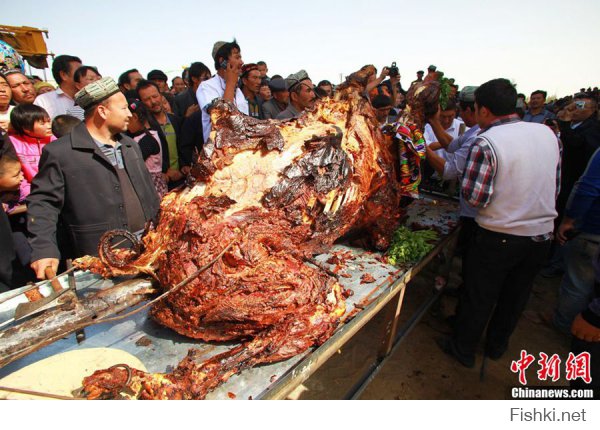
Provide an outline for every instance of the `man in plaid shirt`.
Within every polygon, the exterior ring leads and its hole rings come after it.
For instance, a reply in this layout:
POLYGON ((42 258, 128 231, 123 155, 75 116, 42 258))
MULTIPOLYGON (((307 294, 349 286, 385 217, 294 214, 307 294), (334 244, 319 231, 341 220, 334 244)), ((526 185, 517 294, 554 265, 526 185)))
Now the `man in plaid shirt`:
POLYGON ((485 340, 485 355, 493 359, 499 359, 507 349, 509 339, 528 300, 535 277, 545 260, 551 243, 554 219, 557 215, 555 205, 560 179, 560 144, 552 131, 545 125, 521 122, 515 112, 517 96, 516 90, 507 79, 495 79, 480 86, 475 93, 475 105, 477 120, 481 131, 470 151, 464 173, 461 191, 464 199, 468 204, 478 209, 475 232, 467 253, 465 289, 460 299, 452 339, 440 339, 442 349, 466 367, 473 367, 475 363, 475 352, 487 324, 485 340))

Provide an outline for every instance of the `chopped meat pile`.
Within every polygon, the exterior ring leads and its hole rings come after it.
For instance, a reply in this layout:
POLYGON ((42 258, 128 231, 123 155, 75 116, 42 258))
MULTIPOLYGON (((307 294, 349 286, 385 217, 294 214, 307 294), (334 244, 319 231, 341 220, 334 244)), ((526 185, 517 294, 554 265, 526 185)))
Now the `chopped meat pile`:
POLYGON ((334 98, 317 102, 315 108, 290 121, 261 121, 241 114, 233 104, 219 100, 211 112, 213 128, 210 138, 192 171, 194 182, 187 187, 170 193, 162 200, 160 220, 145 233, 139 250, 116 251, 107 246, 109 236, 100 246, 100 258, 84 257, 75 262, 80 267, 107 276, 149 274, 167 291, 192 276, 190 281, 154 305, 150 314, 156 321, 186 336, 207 341, 244 341, 239 346, 203 362, 197 359, 193 349, 171 374, 153 374, 116 368, 98 371, 84 380, 84 391, 89 398, 117 398, 123 396, 151 399, 200 399, 231 376, 254 365, 286 359, 330 338, 346 310, 342 286, 320 268, 303 264, 306 259, 327 249, 337 239, 352 230, 366 231, 375 249, 385 249, 401 214, 399 207, 401 192, 395 167, 396 152, 383 137, 371 106, 362 95, 367 82, 376 73, 372 65, 350 76, 338 89, 334 98), (214 260, 214 264, 194 278, 197 269, 214 260), (229 246, 221 258, 215 258, 229 246))

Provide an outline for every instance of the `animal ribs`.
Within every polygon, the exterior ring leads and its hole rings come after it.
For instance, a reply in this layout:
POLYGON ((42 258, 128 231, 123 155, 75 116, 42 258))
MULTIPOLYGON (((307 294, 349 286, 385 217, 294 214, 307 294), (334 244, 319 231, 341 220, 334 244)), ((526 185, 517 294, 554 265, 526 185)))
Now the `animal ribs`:
POLYGON ((337 281, 318 268, 305 264, 306 259, 329 248, 335 240, 355 229, 365 231, 376 248, 385 249, 400 216, 400 191, 394 165, 395 155, 392 144, 382 136, 372 108, 362 95, 367 82, 376 72, 370 65, 350 76, 338 89, 334 98, 319 101, 313 109, 290 121, 260 121, 241 114, 232 103, 221 100, 216 102, 211 112, 212 134, 191 174, 195 182, 186 188, 172 192, 162 200, 159 221, 142 238, 143 251, 113 250, 101 244, 100 258, 84 257, 75 264, 106 276, 145 274, 153 276, 165 290, 171 289, 214 258, 229 244, 234 244, 217 262, 190 282, 155 304, 150 313, 155 320, 183 335, 207 341, 243 341, 241 345, 201 363, 193 349, 171 374, 149 374, 135 370, 129 375, 121 368, 98 371, 84 380, 84 389, 89 398, 184 398, 199 399, 234 374, 255 365, 286 359, 322 343, 331 336, 345 312, 344 291, 337 281))

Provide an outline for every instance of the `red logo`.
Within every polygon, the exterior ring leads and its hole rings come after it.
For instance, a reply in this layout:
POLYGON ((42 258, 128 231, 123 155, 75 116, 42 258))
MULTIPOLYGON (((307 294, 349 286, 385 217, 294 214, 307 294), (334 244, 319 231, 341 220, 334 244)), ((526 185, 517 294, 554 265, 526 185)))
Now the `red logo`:
MULTIPOLYGON (((571 352, 565 362, 565 376, 567 381, 571 381, 580 378, 587 383, 591 383, 590 352, 582 352, 576 356, 571 352)), ((543 381, 550 379, 554 382, 558 381, 561 376, 561 366, 562 360, 558 354, 549 355, 541 351, 539 354, 540 359, 536 362, 539 366, 537 373, 538 380, 543 381)), ((519 373, 519 382, 523 385, 527 385, 526 371, 534 362, 535 358, 532 354, 528 354, 526 350, 521 350, 519 359, 511 362, 510 370, 514 373, 519 373)))

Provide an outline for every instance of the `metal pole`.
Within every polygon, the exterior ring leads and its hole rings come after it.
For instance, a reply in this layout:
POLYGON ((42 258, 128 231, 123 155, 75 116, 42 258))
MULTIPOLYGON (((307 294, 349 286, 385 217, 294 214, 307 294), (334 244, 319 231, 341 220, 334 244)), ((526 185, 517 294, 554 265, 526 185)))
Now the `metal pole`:
POLYGON ((358 399, 365 389, 369 385, 398 348, 402 342, 410 332, 419 322, 422 317, 433 303, 438 299, 441 293, 441 290, 435 290, 434 294, 425 302, 420 307, 410 320, 406 323, 396 336, 394 345, 388 355, 383 358, 376 361, 370 367, 363 376, 351 389, 346 395, 344 399, 358 399))

